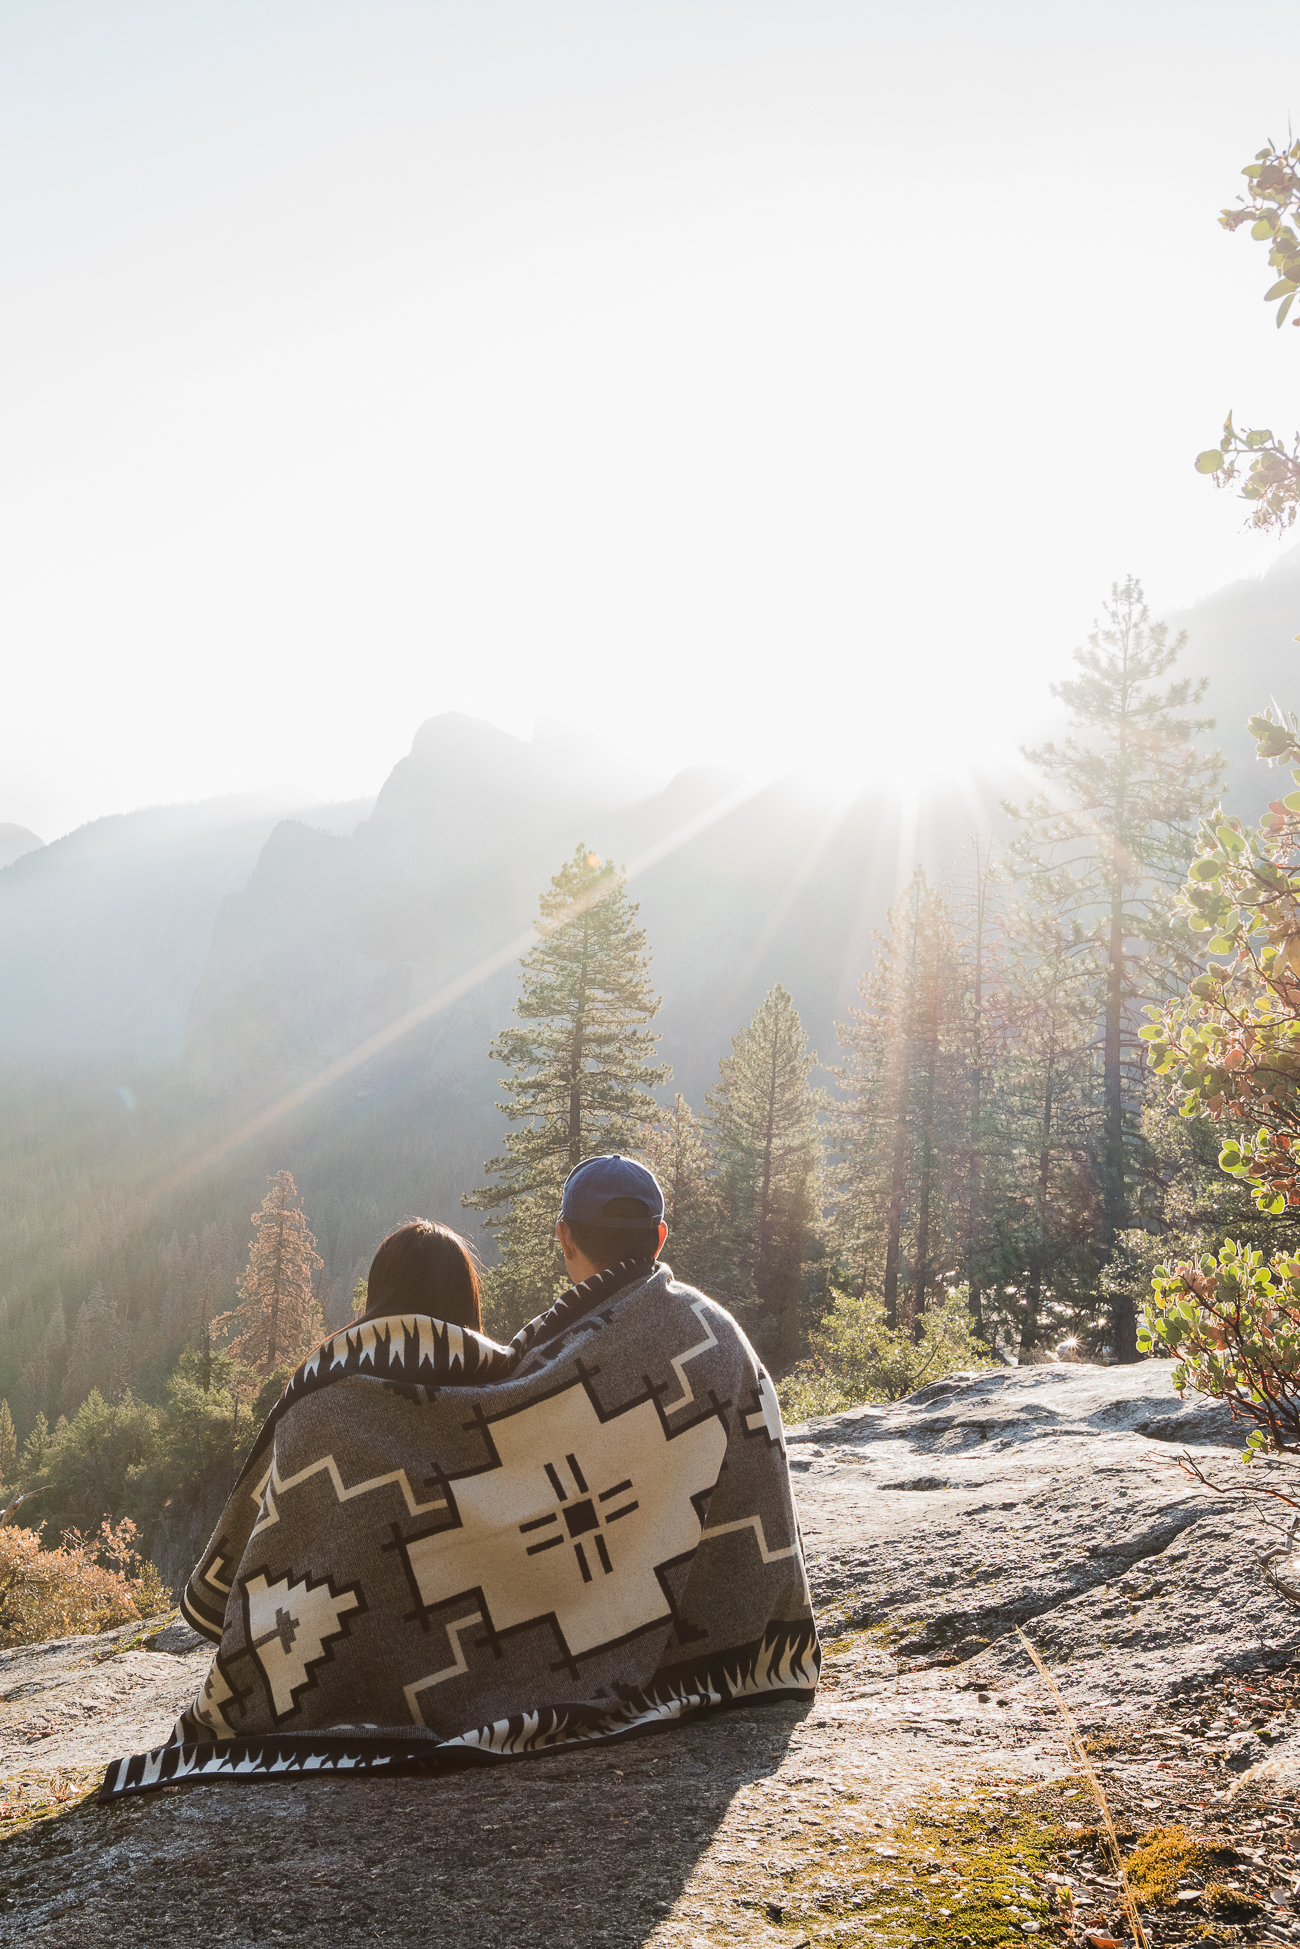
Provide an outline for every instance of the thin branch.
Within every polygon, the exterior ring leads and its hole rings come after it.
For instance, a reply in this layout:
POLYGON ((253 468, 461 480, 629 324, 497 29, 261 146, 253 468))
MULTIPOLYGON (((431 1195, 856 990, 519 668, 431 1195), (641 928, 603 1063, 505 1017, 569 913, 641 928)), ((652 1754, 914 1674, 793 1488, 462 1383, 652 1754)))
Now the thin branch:
POLYGON ((1277 1499, 1289 1507, 1300 1510, 1300 1500, 1264 1483, 1252 1481, 1226 1485, 1214 1481, 1205 1474, 1199 1465, 1185 1450, 1183 1456, 1174 1460, 1171 1465, 1178 1467, 1190 1478, 1220 1495, 1263 1495, 1277 1499))
POLYGON ((38 1488, 18 1493, 0 1511, 0 1527, 8 1525, 20 1507, 28 1500, 44 1492, 48 1484, 38 1488))

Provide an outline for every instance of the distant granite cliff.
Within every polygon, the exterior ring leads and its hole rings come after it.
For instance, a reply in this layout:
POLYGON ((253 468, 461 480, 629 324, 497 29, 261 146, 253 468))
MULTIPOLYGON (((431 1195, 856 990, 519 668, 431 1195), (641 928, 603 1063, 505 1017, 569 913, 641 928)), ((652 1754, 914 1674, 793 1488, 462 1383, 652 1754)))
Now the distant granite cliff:
MULTIPOLYGON (((580 746, 566 765, 487 725, 450 714, 429 720, 382 789, 372 814, 346 840, 283 822, 269 837, 246 887, 223 901, 185 1031, 184 1059, 205 1083, 236 1087, 255 1077, 291 1077, 336 1058, 529 928, 540 892, 579 842, 627 866, 701 820, 703 826, 636 876, 629 892, 640 906, 664 1007, 656 1023, 678 1087, 696 1101, 715 1079, 718 1058, 775 981, 789 988, 821 1053, 834 1060, 834 1020, 851 1006, 878 927, 897 888, 904 814, 882 798, 845 795, 839 806, 787 780, 755 792, 708 823, 709 808, 723 805, 735 782, 720 774, 683 773, 660 793, 622 806, 586 780, 580 746)), ((515 969, 509 964, 372 1065, 355 1087, 379 1090, 415 1069, 464 1074, 490 1115, 492 1081, 485 1050, 513 1004, 515 969)), ((959 853, 972 812, 956 790, 933 805, 917 838, 918 852, 939 871, 959 853)), ((996 817, 998 781, 988 780, 983 817, 996 817)))
POLYGON ((314 804, 304 795, 280 791, 245 794, 187 805, 157 807, 98 819, 45 846, 30 833, 4 857, 3 838, 22 829, 0 827, 0 1061, 56 1068, 105 1064, 129 1068, 170 1063, 178 1055, 186 1016, 209 949, 214 915, 223 896, 245 884, 272 829, 288 812, 345 832, 369 809, 369 801, 333 806, 314 804))

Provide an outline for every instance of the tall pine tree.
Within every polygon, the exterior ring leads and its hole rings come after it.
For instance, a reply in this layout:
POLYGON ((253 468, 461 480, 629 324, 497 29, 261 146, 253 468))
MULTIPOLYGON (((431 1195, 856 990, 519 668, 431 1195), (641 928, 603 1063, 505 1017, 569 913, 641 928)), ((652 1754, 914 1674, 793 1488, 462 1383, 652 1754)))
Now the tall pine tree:
POLYGON ((671 1074, 667 1065, 650 1062, 658 1036, 647 1027, 660 1006, 650 984, 646 939, 618 870, 580 844, 540 897, 536 944, 521 963, 523 977, 515 1010, 519 1025, 504 1030, 488 1053, 505 1067, 503 1112, 512 1126, 504 1140, 504 1154, 487 1161, 486 1172, 498 1181, 465 1196, 465 1205, 494 1214, 486 1222, 501 1233, 502 1261, 489 1275, 487 1296, 493 1325, 500 1331, 550 1303, 563 1270, 553 1230, 564 1178, 583 1157, 602 1151, 635 1149, 641 1129, 659 1110, 649 1091, 671 1074))
POLYGON ((983 1294, 991 1273, 987 1166, 992 1130, 990 1110, 1001 1038, 1001 1015, 998 977, 1001 971, 1004 915, 997 897, 1003 878, 995 860, 993 844, 972 833, 969 856, 953 904, 952 923, 959 942, 965 973, 960 1057, 965 1086, 965 1212, 961 1264, 974 1331, 983 1331, 983 1294))
POLYGON ((708 1101, 718 1167, 727 1278, 719 1287, 753 1323, 759 1338, 779 1361, 790 1361, 800 1350, 806 1263, 815 1255, 820 1208, 821 1135, 817 1121, 821 1095, 810 1087, 810 1074, 817 1064, 791 996, 778 984, 764 1000, 749 1025, 733 1039, 733 1054, 720 1062, 720 1080, 708 1101))
MULTIPOLYGON (((1129 1148, 1137 1133, 1140 1092, 1135 1019, 1141 1005, 1165 994, 1190 962, 1185 933, 1173 920, 1173 899, 1193 852, 1197 819, 1217 797, 1222 761, 1197 749, 1194 739, 1214 721, 1189 714, 1206 687, 1183 678, 1161 685, 1186 643, 1185 632, 1171 640, 1165 624, 1151 622, 1141 585, 1130 577, 1105 604, 1106 621, 1074 655, 1081 675, 1051 687, 1070 714, 1072 735, 1025 754, 1048 778, 1051 788, 1016 814, 1023 824, 1014 849, 1036 905, 1053 908, 1078 927, 1078 951, 1091 970, 1102 1068, 1103 1114, 1098 1159, 1103 1209, 1103 1247, 1108 1251, 1129 1220, 1129 1148)), ((1113 1323, 1115 1355, 1124 1362, 1136 1359, 1136 1323, 1130 1299, 1118 1299, 1113 1323)))
POLYGON ((270 1376, 278 1366, 295 1363, 319 1335, 322 1324, 312 1277, 323 1266, 304 1212, 295 1202, 298 1191, 291 1173, 282 1169, 270 1180, 271 1188, 252 1221, 255 1229, 246 1266, 238 1285, 240 1306, 212 1321, 212 1326, 227 1325, 231 1335, 228 1351, 235 1359, 270 1376))

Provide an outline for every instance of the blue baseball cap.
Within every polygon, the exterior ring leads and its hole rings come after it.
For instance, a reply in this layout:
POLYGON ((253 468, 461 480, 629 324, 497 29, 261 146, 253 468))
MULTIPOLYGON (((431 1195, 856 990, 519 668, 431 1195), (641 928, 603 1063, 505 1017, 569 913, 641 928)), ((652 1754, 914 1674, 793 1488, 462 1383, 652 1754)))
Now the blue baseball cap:
POLYGON ((615 1153, 586 1159, 572 1170, 565 1181, 559 1217, 564 1220, 609 1227, 629 1227, 657 1225, 664 1220, 665 1206, 662 1190, 653 1173, 640 1163, 615 1153))

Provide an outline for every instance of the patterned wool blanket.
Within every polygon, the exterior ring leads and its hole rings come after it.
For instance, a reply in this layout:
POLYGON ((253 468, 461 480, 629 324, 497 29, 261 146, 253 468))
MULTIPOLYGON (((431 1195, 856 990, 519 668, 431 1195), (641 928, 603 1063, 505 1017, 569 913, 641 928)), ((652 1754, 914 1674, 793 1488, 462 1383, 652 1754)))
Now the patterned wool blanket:
POLYGON ((627 1736, 716 1706, 813 1693, 821 1664, 773 1385, 733 1317, 659 1265, 601 1273, 523 1329, 508 1348, 424 1316, 382 1319, 337 1332, 297 1370, 262 1431, 181 1602, 185 1617, 218 1647, 205 1682, 166 1746, 110 1765, 101 1798, 184 1780, 276 1778, 305 1771, 389 1768, 448 1758, 498 1758, 627 1736))

